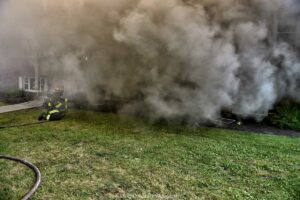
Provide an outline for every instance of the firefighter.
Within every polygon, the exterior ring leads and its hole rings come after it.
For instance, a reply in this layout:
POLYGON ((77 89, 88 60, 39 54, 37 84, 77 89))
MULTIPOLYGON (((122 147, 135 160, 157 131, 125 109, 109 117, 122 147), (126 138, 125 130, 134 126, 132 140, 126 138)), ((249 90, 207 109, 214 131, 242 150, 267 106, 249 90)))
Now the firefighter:
POLYGON ((59 87, 57 87, 54 92, 51 96, 50 98, 46 99, 43 105, 43 106, 47 111, 41 114, 38 119, 40 121, 44 120, 51 121, 60 120, 65 116, 68 109, 68 99, 64 98, 63 96, 64 92, 64 88, 61 86, 59 87))

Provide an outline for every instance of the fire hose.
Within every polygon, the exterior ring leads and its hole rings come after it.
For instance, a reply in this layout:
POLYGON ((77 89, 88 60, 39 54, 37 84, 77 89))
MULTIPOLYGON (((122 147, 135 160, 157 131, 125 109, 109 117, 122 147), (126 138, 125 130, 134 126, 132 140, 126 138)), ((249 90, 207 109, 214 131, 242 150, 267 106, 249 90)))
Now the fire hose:
POLYGON ((35 174, 36 179, 35 183, 30 191, 24 195, 21 199, 22 200, 27 200, 31 197, 33 196, 33 195, 37 190, 41 183, 41 175, 40 171, 36 166, 31 163, 27 161, 22 159, 16 158, 10 156, 0 155, 0 159, 4 159, 20 163, 30 168, 35 174))
POLYGON ((21 124, 16 124, 12 125, 0 126, 0 129, 11 128, 18 127, 27 126, 41 124, 48 122, 50 121, 40 121, 38 122, 27 123, 21 124))
MULTIPOLYGON (((31 197, 32 197, 39 187, 41 183, 41 173, 39 169, 34 165, 26 160, 13 157, 10 156, 0 155, 0 159, 3 159, 12 161, 20 163, 31 169, 35 174, 36 179, 35 183, 30 191, 24 195, 21 199, 22 200, 27 200, 31 197)), ((38 122, 28 123, 22 124, 8 125, 4 126, 0 126, 0 130, 1 129, 26 126, 40 124, 48 122, 49 121, 42 121, 38 122)))

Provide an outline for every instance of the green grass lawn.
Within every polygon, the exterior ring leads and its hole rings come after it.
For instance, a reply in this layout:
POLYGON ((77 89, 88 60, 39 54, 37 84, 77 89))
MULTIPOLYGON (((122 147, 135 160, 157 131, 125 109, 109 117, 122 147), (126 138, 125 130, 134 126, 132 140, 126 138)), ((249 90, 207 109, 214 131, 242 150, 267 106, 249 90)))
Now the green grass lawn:
POLYGON ((7 104, 3 102, 0 101, 0 108, 2 106, 6 106, 7 104))
MULTIPOLYGON (((64 120, 59 122, 52 122, 41 125, 0 130, 0 154, 7 154, 30 160, 38 166, 42 173, 43 184, 33 199, 39 200, 50 199, 56 200, 65 199, 83 200, 88 199, 252 199, 300 199, 300 139, 266 135, 249 134, 220 129, 202 128, 195 129, 162 125, 151 125, 140 120, 113 114, 106 114, 76 110, 70 112, 64 120)), ((0 161, 0 199, 17 199, 29 190, 33 179, 33 172, 15 163, 0 161)), ((34 122, 41 110, 31 110, 0 115, 0 124, 34 122)))

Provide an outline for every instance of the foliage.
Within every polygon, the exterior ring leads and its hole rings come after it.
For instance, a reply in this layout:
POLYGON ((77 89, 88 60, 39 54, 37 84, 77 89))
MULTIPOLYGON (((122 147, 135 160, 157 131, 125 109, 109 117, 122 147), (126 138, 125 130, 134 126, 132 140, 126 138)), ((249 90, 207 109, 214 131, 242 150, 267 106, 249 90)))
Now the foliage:
POLYGON ((12 90, 2 94, 1 102, 2 100, 4 103, 9 105, 14 104, 22 103, 27 101, 32 100, 33 96, 33 94, 29 94, 22 90, 12 90))
POLYGON ((1 106, 5 106, 8 105, 4 102, 0 101, 0 108, 1 106))
POLYGON ((271 121, 274 125, 279 127, 282 128, 287 128, 296 130, 300 130, 300 106, 296 104, 290 103, 282 105, 281 105, 276 108, 276 115, 275 113, 273 117, 272 115, 271 121))
POLYGON ((25 91, 21 90, 14 90, 7 92, 6 95, 7 98, 20 98, 25 97, 25 91))
MULTIPOLYGON (((138 199, 172 199, 268 199, 272 200, 281 199, 299 199, 300 139, 276 136, 242 133, 229 130, 202 128, 171 127, 163 124, 155 125, 149 124, 140 120, 113 114, 105 114, 76 110, 71 110, 64 120, 40 125, 7 129, 0 129, 0 153, 12 155, 26 159, 34 163, 40 168, 43 178, 43 184, 33 199, 67 199, 138 199)), ((33 174, 17 165, 9 163, 0 162, 0 188, 7 188, 0 191, 2 195, 11 195, 11 199, 19 199, 32 184, 33 174)), ((41 110, 31 110, 0 115, 0 124, 13 124, 35 121, 41 110)))

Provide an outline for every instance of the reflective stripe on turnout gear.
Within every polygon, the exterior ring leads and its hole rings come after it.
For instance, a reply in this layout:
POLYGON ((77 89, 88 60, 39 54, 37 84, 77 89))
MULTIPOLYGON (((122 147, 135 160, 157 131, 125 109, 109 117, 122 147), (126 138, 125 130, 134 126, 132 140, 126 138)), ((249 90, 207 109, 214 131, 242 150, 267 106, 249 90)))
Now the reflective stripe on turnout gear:
POLYGON ((50 115, 55 113, 59 113, 61 111, 57 110, 52 110, 48 112, 49 115, 50 113, 50 115))
POLYGON ((65 108, 67 111, 68 107, 68 99, 66 97, 65 102, 65 108))
POLYGON ((59 108, 62 106, 62 103, 60 103, 54 107, 59 108))
POLYGON ((55 109, 56 110, 53 110, 49 111, 47 115, 46 120, 50 120, 51 115, 57 113, 61 112, 60 111, 55 109))

